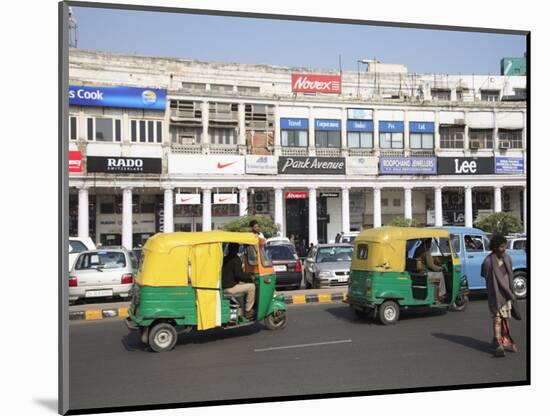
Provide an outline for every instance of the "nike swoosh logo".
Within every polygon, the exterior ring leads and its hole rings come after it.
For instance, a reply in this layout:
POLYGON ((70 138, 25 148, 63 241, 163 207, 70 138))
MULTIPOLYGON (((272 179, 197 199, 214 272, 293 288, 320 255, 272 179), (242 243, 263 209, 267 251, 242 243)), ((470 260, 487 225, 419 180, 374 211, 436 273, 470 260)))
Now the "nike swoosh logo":
POLYGON ((234 162, 223 164, 219 162, 218 163, 217 165, 218 169, 222 169, 231 165, 237 163, 236 161, 234 162))
POLYGON ((181 202, 185 202, 190 200, 193 198, 189 198, 183 199, 183 198, 179 201, 181 202))

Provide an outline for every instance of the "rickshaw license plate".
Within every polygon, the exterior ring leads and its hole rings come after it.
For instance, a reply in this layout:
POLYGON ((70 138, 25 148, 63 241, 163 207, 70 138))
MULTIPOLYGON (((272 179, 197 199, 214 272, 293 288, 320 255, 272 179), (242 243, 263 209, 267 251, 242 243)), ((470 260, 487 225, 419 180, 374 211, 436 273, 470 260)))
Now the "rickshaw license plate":
POLYGON ((90 291, 87 291, 86 293, 86 297, 97 297, 108 296, 112 296, 112 290, 94 290, 90 291))
POLYGON ((286 265, 274 265, 274 270, 276 271, 283 272, 287 271, 287 269, 286 265))

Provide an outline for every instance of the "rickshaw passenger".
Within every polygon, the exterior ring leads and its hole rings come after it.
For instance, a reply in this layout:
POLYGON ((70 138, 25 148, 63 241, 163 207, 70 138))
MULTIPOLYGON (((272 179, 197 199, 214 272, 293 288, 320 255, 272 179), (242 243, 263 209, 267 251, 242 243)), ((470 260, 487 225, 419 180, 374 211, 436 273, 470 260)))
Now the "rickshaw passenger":
POLYGON ((431 254, 431 247, 432 241, 431 237, 426 239, 423 239, 421 245, 417 248, 415 252, 414 257, 421 260, 428 273, 428 281, 438 283, 438 296, 440 301, 444 299, 447 292, 446 287, 445 278, 443 272, 443 268, 435 263, 431 254))
POLYGON ((239 248, 239 244, 233 243, 229 243, 227 250, 227 254, 224 258, 222 269, 222 286, 224 293, 232 295, 243 293, 247 294, 246 295, 245 317, 249 318, 254 316, 253 307, 255 300, 255 286, 251 276, 243 271, 241 260, 238 255, 239 248))

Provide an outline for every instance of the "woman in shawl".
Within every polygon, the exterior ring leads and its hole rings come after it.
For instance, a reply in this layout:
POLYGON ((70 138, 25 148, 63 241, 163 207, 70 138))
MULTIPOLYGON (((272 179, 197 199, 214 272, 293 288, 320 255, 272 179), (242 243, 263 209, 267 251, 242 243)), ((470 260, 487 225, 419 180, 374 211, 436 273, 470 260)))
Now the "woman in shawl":
POLYGON ((494 341, 496 345, 495 355, 501 357, 505 355, 505 348, 509 349, 513 352, 517 352, 516 346, 511 336, 509 322, 512 315, 512 302, 516 299, 511 289, 513 273, 511 258, 506 253, 506 247, 507 241, 505 237, 501 235, 494 235, 490 241, 490 248, 492 253, 485 258, 481 267, 481 274, 486 280, 489 308, 493 317, 494 341))

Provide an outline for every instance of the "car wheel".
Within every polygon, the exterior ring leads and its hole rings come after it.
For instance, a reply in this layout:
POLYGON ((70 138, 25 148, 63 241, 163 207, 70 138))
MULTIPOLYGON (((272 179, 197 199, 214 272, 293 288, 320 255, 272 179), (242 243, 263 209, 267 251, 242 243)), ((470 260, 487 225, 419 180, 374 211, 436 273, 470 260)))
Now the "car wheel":
POLYGON ((276 310, 273 314, 269 315, 264 319, 264 323, 266 327, 270 330, 277 330, 282 329, 286 326, 287 320, 286 311, 282 310, 276 310))
POLYGON ((466 295, 460 294, 462 295, 458 295, 454 302, 450 305, 449 310, 453 311, 454 312, 461 312, 465 310, 468 304, 469 300, 468 296, 466 295))
POLYGON ((398 321, 399 317, 399 306, 396 302, 392 301, 385 301, 379 308, 379 318, 381 323, 385 325, 390 325, 394 324, 398 321))
POLYGON ((513 276, 512 287, 513 292, 517 299, 521 299, 525 298, 527 294, 527 276, 526 272, 522 271, 516 271, 513 276))
POLYGON ((153 351, 158 352, 164 352, 173 349, 177 341, 177 333, 175 329, 172 324, 166 323, 159 323, 152 328, 149 332, 148 341, 149 345, 153 351))

